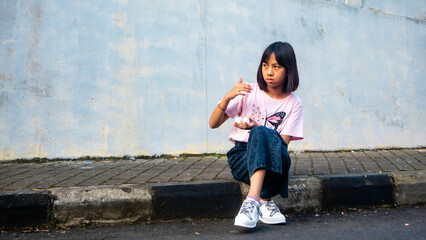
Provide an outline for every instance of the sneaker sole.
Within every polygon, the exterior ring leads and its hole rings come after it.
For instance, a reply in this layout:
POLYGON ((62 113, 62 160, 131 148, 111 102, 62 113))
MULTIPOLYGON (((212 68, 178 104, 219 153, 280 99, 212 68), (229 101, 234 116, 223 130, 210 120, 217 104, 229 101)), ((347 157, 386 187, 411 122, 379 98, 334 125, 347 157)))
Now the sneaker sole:
POLYGON ((282 221, 274 221, 276 222, 272 221, 269 221, 265 220, 260 217, 259 220, 264 223, 267 224, 285 224, 286 222, 286 220, 282 221))
POLYGON ((234 225, 238 227, 249 228, 255 228, 256 227, 256 223, 253 225, 246 225, 239 223, 234 223, 234 225))

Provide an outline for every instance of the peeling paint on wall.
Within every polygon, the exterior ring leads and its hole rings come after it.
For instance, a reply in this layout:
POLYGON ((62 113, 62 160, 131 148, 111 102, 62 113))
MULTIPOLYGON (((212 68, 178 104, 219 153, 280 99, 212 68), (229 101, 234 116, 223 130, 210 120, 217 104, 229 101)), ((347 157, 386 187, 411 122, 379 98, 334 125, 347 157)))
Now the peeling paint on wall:
POLYGON ((12 148, 0 148, 0 160, 14 160, 16 157, 14 153, 14 149, 12 148))
POLYGON ((125 28, 127 20, 127 17, 126 13, 121 12, 123 13, 119 13, 115 15, 114 16, 113 22, 114 24, 115 25, 121 28, 125 28))
POLYGON ((363 3, 363 0, 344 0, 344 2, 347 6, 352 7, 358 7, 358 8, 362 7, 363 3))

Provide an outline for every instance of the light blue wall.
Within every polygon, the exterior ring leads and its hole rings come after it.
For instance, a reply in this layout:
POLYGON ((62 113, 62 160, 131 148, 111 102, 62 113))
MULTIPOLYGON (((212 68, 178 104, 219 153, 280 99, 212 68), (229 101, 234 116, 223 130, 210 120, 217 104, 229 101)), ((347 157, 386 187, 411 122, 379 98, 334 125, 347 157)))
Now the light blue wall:
POLYGON ((293 150, 325 150, 392 147, 414 147, 426 145, 425 87, 426 71, 426 0, 399 1, 395 0, 381 1, 359 0, 193 1, 138 1, 134 0, 76 1, 37 0, 29 1, 0 0, 0 160, 19 158, 142 155, 217 152, 224 153, 232 145, 226 140, 231 122, 216 130, 208 129, 208 119, 216 104, 241 76, 248 82, 254 82, 258 64, 264 48, 273 41, 286 41, 292 44, 296 52, 301 83, 297 93, 304 101, 305 113, 305 140, 290 144, 293 150))

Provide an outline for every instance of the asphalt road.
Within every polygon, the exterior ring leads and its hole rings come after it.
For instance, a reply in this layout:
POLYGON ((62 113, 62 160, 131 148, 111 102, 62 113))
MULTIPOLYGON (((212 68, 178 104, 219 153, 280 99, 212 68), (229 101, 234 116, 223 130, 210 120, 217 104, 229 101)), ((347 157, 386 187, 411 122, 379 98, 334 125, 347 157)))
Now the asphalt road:
POLYGON ((39 229, 33 232, 24 231, 10 232, 4 232, 0 233, 0 239, 122 239, 316 239, 426 239, 426 205, 384 209, 378 209, 342 211, 324 212, 317 214, 292 214, 288 216, 288 223, 284 225, 272 226, 259 223, 254 231, 246 231, 233 227, 233 219, 221 220, 160 222, 149 224, 125 226, 94 227, 48 230, 39 229))

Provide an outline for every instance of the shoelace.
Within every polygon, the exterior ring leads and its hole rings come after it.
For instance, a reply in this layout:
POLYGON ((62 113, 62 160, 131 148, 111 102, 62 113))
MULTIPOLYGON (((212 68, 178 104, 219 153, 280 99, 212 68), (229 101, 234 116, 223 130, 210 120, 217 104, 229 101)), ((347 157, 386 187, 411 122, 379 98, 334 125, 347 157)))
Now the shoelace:
POLYGON ((242 206, 240 212, 241 213, 245 214, 250 220, 252 220, 252 216, 250 215, 253 211, 255 208, 256 207, 254 203, 250 201, 245 201, 242 206))
POLYGON ((271 217, 278 212, 279 212, 279 209, 278 208, 272 200, 270 201, 269 201, 265 204, 269 212, 270 210, 271 212, 270 217, 271 215, 271 217))

